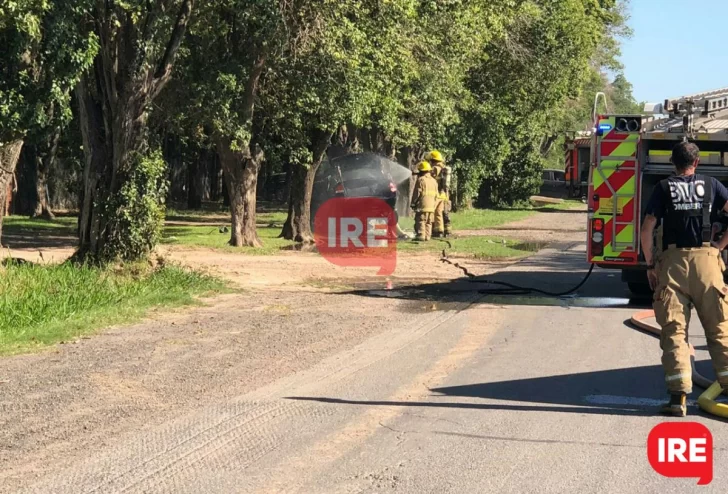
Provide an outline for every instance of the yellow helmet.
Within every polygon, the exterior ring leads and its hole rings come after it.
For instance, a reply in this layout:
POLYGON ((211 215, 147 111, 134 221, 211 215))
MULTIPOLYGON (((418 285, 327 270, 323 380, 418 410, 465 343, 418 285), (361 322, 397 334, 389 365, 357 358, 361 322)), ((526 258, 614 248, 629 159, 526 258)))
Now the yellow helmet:
POLYGON ((418 164, 417 168, 418 172, 428 172, 432 170, 430 163, 426 161, 423 161, 418 164))
POLYGON ((431 161, 439 162, 443 162, 444 160, 442 155, 439 151, 435 150, 434 150, 429 154, 428 159, 431 161))

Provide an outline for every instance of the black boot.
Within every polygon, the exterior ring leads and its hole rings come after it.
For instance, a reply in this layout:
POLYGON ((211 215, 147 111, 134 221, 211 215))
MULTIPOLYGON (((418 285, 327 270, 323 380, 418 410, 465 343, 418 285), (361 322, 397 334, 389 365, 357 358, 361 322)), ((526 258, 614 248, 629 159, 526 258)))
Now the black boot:
POLYGON ((660 414, 676 417, 685 417, 687 414, 687 399, 686 394, 671 394, 669 402, 663 405, 660 409, 660 414))

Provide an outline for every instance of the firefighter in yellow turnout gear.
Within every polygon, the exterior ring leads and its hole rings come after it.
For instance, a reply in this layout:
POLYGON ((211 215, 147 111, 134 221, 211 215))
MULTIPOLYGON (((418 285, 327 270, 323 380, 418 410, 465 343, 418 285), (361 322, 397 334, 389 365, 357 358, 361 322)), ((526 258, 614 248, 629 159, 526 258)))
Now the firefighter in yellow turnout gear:
POLYGON ((432 167, 432 173, 438 184, 438 192, 436 208, 434 214, 433 237, 448 237, 451 233, 451 226, 449 214, 450 208, 449 194, 451 175, 452 169, 445 164, 442 154, 439 151, 435 150, 429 154, 428 159, 432 167))
POLYGON ((431 239, 434 215, 438 192, 438 188, 437 181, 431 176, 432 170, 430 165, 427 161, 423 161, 417 167, 418 173, 418 177, 415 183, 414 192, 412 198, 411 205, 415 212, 415 226, 416 240, 421 241, 427 241, 431 239))
POLYGON ((717 379, 723 389, 728 389, 728 290, 723 281, 724 264, 719 253, 728 246, 728 233, 716 243, 711 243, 713 220, 721 210, 728 211, 728 191, 717 179, 695 173, 700 160, 698 146, 684 141, 676 146, 671 155, 677 174, 664 180, 656 187, 648 204, 641 234, 641 244, 648 267, 648 278, 655 293, 653 306, 656 318, 662 329, 660 343, 663 352, 662 361, 670 401, 659 410, 664 414, 681 417, 687 414, 687 396, 692 390, 691 361, 688 333, 691 311, 694 306, 704 328, 709 351, 717 379), (656 262, 653 258, 653 231, 662 219, 662 252, 656 262))

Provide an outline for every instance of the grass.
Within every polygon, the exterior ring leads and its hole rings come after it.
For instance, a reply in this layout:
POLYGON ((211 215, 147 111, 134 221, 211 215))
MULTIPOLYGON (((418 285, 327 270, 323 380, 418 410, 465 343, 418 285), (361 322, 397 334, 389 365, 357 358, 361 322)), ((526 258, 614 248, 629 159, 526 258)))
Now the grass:
MULTIPOLYGON (((450 218, 454 229, 459 230, 477 230, 490 228, 502 225, 508 223, 522 220, 535 213, 537 210, 525 209, 471 209, 462 211, 450 213, 450 218)), ((414 230, 414 216, 407 218, 400 218, 399 223, 400 227, 406 230, 414 230)))
POLYGON ((522 258, 534 253, 544 247, 544 243, 527 243, 499 238, 476 236, 447 239, 453 247, 449 248, 445 242, 434 239, 428 242, 421 242, 401 241, 396 244, 398 252, 414 253, 439 252, 446 248, 450 254, 487 260, 500 260, 522 258))
POLYGON ((550 204, 546 206, 537 208, 534 210, 539 211, 547 211, 552 210, 562 211, 575 209, 582 208, 586 207, 584 203, 579 199, 566 199, 562 202, 557 204, 550 204))
MULTIPOLYGON (((230 220, 230 211, 228 207, 222 206, 222 203, 203 203, 203 210, 189 210, 176 207, 167 207, 166 219, 170 221, 180 221, 193 223, 198 222, 219 222, 227 224, 230 220)), ((274 224, 282 226, 287 217, 287 208, 283 208, 279 205, 258 201, 258 205, 256 218, 258 225, 269 225, 274 224)))
POLYGON ((137 320, 153 307, 173 307, 197 303, 194 296, 224 291, 224 283, 212 277, 170 266, 156 268, 133 266, 115 270, 73 266, 69 264, 55 265, 11 265, 0 272, 0 355, 14 354, 73 339, 107 325, 131 322, 137 320))
MULTIPOLYGON (((574 209, 583 205, 580 200, 564 200, 562 203, 545 205, 546 206, 506 209, 472 209, 449 213, 454 230, 482 230, 497 227, 509 223, 523 220, 538 212, 561 211, 574 209)), ((406 230, 414 230, 414 217, 409 218, 400 218, 399 225, 406 230)))
POLYGON ((294 242, 279 238, 282 228, 274 227, 258 227, 257 232, 263 244, 261 248, 244 247, 240 248, 229 246, 230 233, 221 233, 218 227, 206 226, 166 226, 163 231, 162 243, 165 244, 195 247, 208 247, 233 252, 256 255, 271 255, 277 253, 284 248, 293 246, 294 242))
MULTIPOLYGON (((263 244, 262 248, 236 248, 228 245, 229 233, 220 233, 218 229, 213 227, 174 227, 165 227, 163 243, 196 247, 207 247, 225 251, 253 255, 273 255, 288 249, 293 250, 294 242, 277 238, 280 233, 280 228, 258 228, 257 230, 263 244)), ((450 253, 471 257, 486 259, 504 259, 524 257, 540 249, 543 245, 529 244, 521 242, 481 236, 474 236, 449 240, 452 246, 450 253)), ((401 241, 397 243, 398 252, 411 253, 439 252, 447 246, 444 242, 434 241, 420 243, 409 241, 401 241)))
MULTIPOLYGON (((220 228, 229 228, 228 211, 222 204, 205 204, 202 211, 192 211, 170 208, 167 212, 167 220, 203 223, 199 225, 166 225, 163 230, 161 244, 211 248, 232 252, 237 252, 254 255, 271 255, 293 246, 293 242, 278 238, 288 212, 264 203, 257 214, 258 234, 264 246, 260 248, 236 248, 228 245, 230 233, 220 232, 220 228)), ((451 213, 451 221, 455 230, 478 230, 491 228, 522 220, 540 211, 555 211, 572 209, 583 205, 580 200, 568 200, 561 203, 536 208, 506 209, 474 209, 451 213)), ((19 217, 7 217, 5 221, 4 231, 8 234, 37 235, 75 235, 76 218, 64 217, 52 221, 19 217)), ((454 240, 453 244, 465 254, 481 257, 516 257, 529 251, 517 248, 518 242, 508 242, 504 245, 500 239, 489 239, 479 237, 454 240)), ((426 245, 418 245, 402 243, 399 248, 404 252, 418 252, 439 249, 426 245)), ((414 230, 414 218, 400 218, 400 226, 410 232, 414 230)))
MULTIPOLYGON (((236 248, 228 245, 230 233, 220 233, 218 226, 165 226, 162 243, 195 247, 205 247, 254 255, 272 255, 286 249, 292 249, 293 242, 278 238, 281 230, 278 226, 259 226, 257 230, 263 244, 262 248, 236 248)), ((522 220, 540 211, 566 210, 579 206, 581 201, 564 201, 563 203, 535 208, 509 209, 474 209, 451 213, 451 220, 456 230, 478 230, 492 228, 508 223, 522 220)), ((487 237, 469 237, 451 240, 453 247, 451 253, 487 259, 501 259, 523 257, 544 246, 531 246, 519 242, 487 237)), ((443 244, 435 242, 417 244, 413 242, 400 242, 397 249, 401 252, 413 253, 422 252, 435 252, 443 249, 443 244)), ((274 211, 269 209, 258 212, 258 224, 271 224, 282 225, 286 217, 286 211, 274 211)), ((414 228, 414 218, 400 218, 400 227, 411 232, 414 228)), ((186 212, 177 211, 177 217, 185 216, 186 212)), ((200 216, 200 221, 204 221, 204 216, 200 216)), ((220 226, 228 225, 221 222, 220 226)))
POLYGON ((75 235, 76 231, 77 217, 59 217, 53 220, 49 220, 37 218, 32 219, 25 216, 8 216, 3 219, 3 233, 16 235, 41 234, 46 234, 75 235))

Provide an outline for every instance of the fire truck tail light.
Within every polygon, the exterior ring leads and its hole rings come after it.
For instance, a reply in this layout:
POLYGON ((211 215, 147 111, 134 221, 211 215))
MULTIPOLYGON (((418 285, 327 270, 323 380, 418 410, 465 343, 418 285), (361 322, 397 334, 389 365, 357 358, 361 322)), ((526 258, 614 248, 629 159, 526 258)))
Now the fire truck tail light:
POLYGON ((600 218, 596 218, 592 220, 591 249, 591 256, 602 256, 604 253, 604 220, 600 218))

